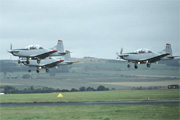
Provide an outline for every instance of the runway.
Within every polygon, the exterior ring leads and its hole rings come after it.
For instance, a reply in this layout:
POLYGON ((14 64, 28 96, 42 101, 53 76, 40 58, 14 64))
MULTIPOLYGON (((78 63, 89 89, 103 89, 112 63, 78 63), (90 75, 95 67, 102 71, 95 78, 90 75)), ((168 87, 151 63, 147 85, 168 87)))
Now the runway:
POLYGON ((145 105, 160 104, 171 104, 180 103, 180 101, 178 100, 168 100, 164 101, 110 101, 94 102, 55 102, 51 103, 53 102, 47 103, 49 102, 45 103, 47 102, 43 103, 2 103, 1 102, 0 107, 21 107, 30 106, 28 107, 33 106, 74 106, 78 105, 76 106, 81 105, 145 105))

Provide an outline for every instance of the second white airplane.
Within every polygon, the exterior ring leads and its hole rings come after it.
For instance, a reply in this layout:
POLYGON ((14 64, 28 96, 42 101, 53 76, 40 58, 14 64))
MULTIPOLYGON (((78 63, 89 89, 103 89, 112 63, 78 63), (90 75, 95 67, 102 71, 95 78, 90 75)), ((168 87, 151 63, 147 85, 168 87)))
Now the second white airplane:
POLYGON ((38 64, 36 61, 37 60, 29 60, 29 64, 28 65, 25 61, 21 60, 21 64, 22 63, 25 65, 30 67, 30 69, 27 71, 31 72, 31 68, 31 67, 35 67, 37 68, 36 71, 38 73, 41 71, 39 70, 43 68, 43 70, 44 68, 46 72, 49 72, 49 68, 52 68, 58 66, 66 65, 70 65, 76 62, 72 61, 70 54, 70 51, 66 51, 66 55, 63 56, 63 58, 49 58, 43 59, 42 58, 41 63, 38 64))

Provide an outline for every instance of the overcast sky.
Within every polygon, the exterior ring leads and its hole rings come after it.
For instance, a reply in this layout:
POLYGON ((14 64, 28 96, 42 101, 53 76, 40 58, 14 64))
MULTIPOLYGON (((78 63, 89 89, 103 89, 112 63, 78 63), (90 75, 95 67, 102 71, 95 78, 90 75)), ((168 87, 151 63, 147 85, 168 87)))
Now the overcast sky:
POLYGON ((23 48, 31 44, 39 44, 46 48, 52 48, 57 44, 57 40, 63 40, 64 48, 73 52, 71 56, 81 58, 85 56, 112 59, 116 59, 116 53, 123 47, 125 52, 135 51, 136 49, 143 48, 148 48, 157 52, 164 50, 166 43, 171 43, 174 55, 180 55, 180 1, 178 0, 0 0, 0 59, 10 59, 10 54, 6 51, 10 49, 10 44, 12 43, 14 48, 23 48))

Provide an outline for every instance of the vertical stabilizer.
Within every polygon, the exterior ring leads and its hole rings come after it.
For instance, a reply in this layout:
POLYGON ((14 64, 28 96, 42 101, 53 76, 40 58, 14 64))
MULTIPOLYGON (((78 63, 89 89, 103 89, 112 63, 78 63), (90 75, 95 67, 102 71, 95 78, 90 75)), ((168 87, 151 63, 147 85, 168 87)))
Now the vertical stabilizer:
POLYGON ((66 50, 65 61, 71 62, 72 60, 70 55, 70 51, 66 50))
POLYGON ((165 53, 169 53, 170 55, 168 56, 172 56, 173 53, 172 52, 171 44, 167 43, 166 46, 165 50, 162 51, 165 53))
POLYGON ((59 52, 64 52, 63 40, 62 42, 62 40, 58 40, 57 47, 56 45, 56 50, 59 52))

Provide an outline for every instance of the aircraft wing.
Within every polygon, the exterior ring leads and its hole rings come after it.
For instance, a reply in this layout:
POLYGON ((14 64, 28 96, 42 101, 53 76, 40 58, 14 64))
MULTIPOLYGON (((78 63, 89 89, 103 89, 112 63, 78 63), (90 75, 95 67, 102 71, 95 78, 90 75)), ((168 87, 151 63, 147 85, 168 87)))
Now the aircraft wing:
POLYGON ((180 57, 180 56, 171 56, 167 58, 172 58, 173 59, 177 57, 180 57))
POLYGON ((31 55, 30 57, 34 58, 32 57, 39 57, 37 58, 43 59, 47 57, 51 54, 58 51, 54 50, 50 50, 52 51, 42 53, 42 54, 31 55))
POLYGON ((140 61, 147 61, 151 63, 161 60, 161 58, 165 57, 166 56, 170 54, 168 53, 164 53, 166 54, 163 54, 153 57, 145 59, 140 59, 140 61))
POLYGON ((57 64, 64 61, 65 60, 59 60, 48 64, 42 65, 49 68, 57 66, 57 64))

